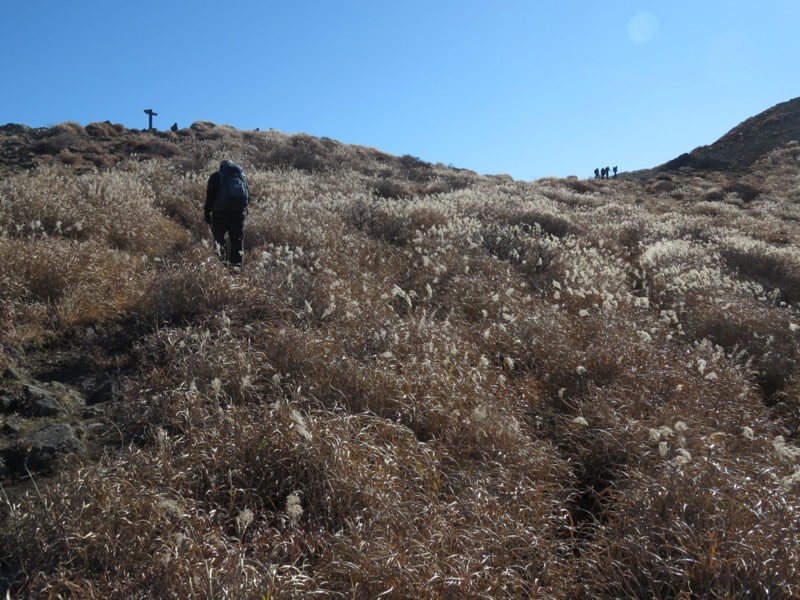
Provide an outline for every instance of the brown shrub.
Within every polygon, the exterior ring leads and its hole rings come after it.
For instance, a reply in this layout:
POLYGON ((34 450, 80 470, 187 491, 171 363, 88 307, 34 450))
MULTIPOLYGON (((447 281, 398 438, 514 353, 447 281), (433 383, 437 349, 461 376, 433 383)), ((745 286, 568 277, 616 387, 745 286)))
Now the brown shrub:
POLYGON ((294 169, 308 173, 312 173, 327 170, 330 165, 327 159, 328 152, 324 145, 317 139, 304 134, 297 134, 290 137, 287 142, 274 147, 269 158, 269 164, 283 168, 294 169))
POLYGON ((433 165, 414 156, 406 154, 399 158, 401 177, 412 182, 422 183, 429 182, 434 176, 433 169, 433 165))
POLYGON ((18 240, 2 240, 3 255, 4 259, 0 265, 1 276, 13 287, 13 282, 18 282, 24 294, 21 298, 37 301, 51 302, 59 300, 70 285, 79 281, 81 259, 87 252, 60 240, 18 240))
POLYGON ((414 196, 414 194, 405 183, 389 180, 384 180, 377 184, 377 185, 374 189, 374 194, 378 197, 386 199, 397 199, 410 198, 414 196))
POLYGON ((598 187, 592 183, 575 178, 568 178, 563 180, 563 184, 569 189, 580 194, 590 194, 598 191, 598 187))
POLYGON ((53 136, 47 137, 35 143, 32 147, 33 153, 42 154, 56 155, 66 151, 82 151, 89 148, 89 142, 84 138, 70 132, 65 132, 53 136))
POLYGON ((721 202, 725 200, 725 195, 722 191, 718 190, 714 190, 707 193, 703 196, 703 200, 707 202, 721 202))
POLYGON ((190 130, 198 134, 206 134, 212 131, 217 127, 214 123, 207 121, 198 121, 191 124, 190 130))
POLYGON ((706 339, 721 347, 727 352, 738 356, 749 365, 761 390, 766 398, 771 398, 776 394, 783 392, 797 363, 798 349, 796 335, 790 327, 790 322, 787 317, 752 299, 741 298, 735 303, 722 305, 709 301, 705 298, 689 298, 686 303, 686 312, 681 319, 685 333, 695 340, 700 341, 706 339))
POLYGON ((424 232, 434 229, 444 227, 448 224, 448 218, 441 212, 434 208, 424 207, 417 207, 411 209, 407 214, 406 218, 410 227, 416 230, 420 230, 424 232))
POLYGON ((725 460, 716 469, 692 468, 669 470, 661 476, 633 479, 625 487, 642 491, 632 495, 619 488, 617 495, 620 501, 615 507, 610 518, 613 526, 601 527, 580 567, 588 586, 586 597, 677 597, 684 595, 699 597, 735 597, 745 590, 760 589, 765 596, 791 596, 790 589, 797 585, 797 573, 787 566, 796 561, 794 545, 786 543, 797 524, 797 518, 768 490, 775 490, 775 483, 744 468, 737 461, 725 460), (726 480, 734 472, 741 484, 729 485, 726 480), (749 540, 747 544, 740 543, 744 536, 749 540))
POLYGON ((727 267, 745 279, 756 282, 769 291, 774 290, 780 290, 779 298, 785 302, 794 303, 800 302, 800 265, 793 264, 787 257, 769 251, 764 247, 747 250, 740 249, 733 247, 725 247, 720 252, 727 267))
POLYGON ((763 193, 763 191, 749 184, 742 182, 728 184, 722 188, 725 193, 735 193, 739 195, 743 202, 748 203, 754 200, 763 193))
POLYGON ((542 211, 528 211, 518 215, 513 215, 509 217, 509 224, 513 226, 516 225, 526 225, 532 228, 538 226, 543 233, 559 238, 564 237, 574 232, 575 228, 567 219, 559 215, 542 211))
POLYGON ((193 257, 185 257, 180 264, 167 265, 151 279, 144 290, 137 309, 138 313, 150 319, 156 319, 161 322, 176 323, 188 322, 203 314, 220 312, 228 306, 236 304, 237 294, 236 285, 230 278, 220 262, 204 253, 195 252, 193 257))
POLYGON ((399 246, 407 245, 415 235, 413 231, 404 217, 384 210, 379 210, 376 214, 373 225, 370 230, 371 235, 392 245, 399 246))
POLYGON ((14 291, 14 301, 24 300, 29 303, 41 303, 47 307, 50 319, 47 325, 57 329, 69 330, 74 324, 97 324, 117 319, 136 306, 140 295, 136 273, 141 262, 125 254, 92 244, 76 245, 60 239, 50 239, 33 241, 16 239, 0 242, 5 261, 0 266, 0 278, 8 291, 14 291))
POLYGON ((113 138, 125 133, 125 127, 119 124, 113 124, 108 121, 103 122, 94 122, 87 125, 85 129, 86 132, 89 136, 97 138, 113 138))
POLYGON ((51 136, 57 136, 67 134, 81 137, 86 135, 86 130, 78 123, 71 121, 66 121, 55 126, 46 131, 46 135, 51 136))
POLYGON ((646 188, 647 191, 652 194, 657 194, 668 193, 673 192, 676 188, 675 184, 670 180, 660 180, 650 184, 646 188))
POLYGON ((508 260, 521 261, 526 254, 527 246, 525 242, 520 236, 518 231, 508 230, 502 230, 495 228, 487 228, 482 230, 478 234, 478 239, 489 254, 500 260, 508 260))

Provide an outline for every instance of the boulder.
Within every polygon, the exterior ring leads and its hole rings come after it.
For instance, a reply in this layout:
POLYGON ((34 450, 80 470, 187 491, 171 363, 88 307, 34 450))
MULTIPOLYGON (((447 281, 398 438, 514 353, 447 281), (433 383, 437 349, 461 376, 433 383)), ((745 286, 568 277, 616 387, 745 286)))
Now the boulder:
POLYGON ((11 367, 9 367, 4 370, 3 374, 3 378, 15 381, 24 381, 24 374, 20 371, 11 367))
POLYGON ((23 437, 3 451, 3 458, 10 469, 24 472, 26 467, 30 470, 41 471, 51 469, 57 459, 64 455, 71 454, 78 454, 86 452, 86 447, 73 427, 67 424, 52 424, 44 427, 23 437))
POLYGON ((66 412, 57 399, 53 396, 51 392, 41 387, 31 384, 24 385, 24 394, 27 401, 31 407, 32 413, 36 416, 55 416, 66 412))
POLYGON ((13 395, 10 391, 6 389, 0 388, 0 413, 7 413, 12 412, 15 406, 15 400, 13 395))
POLYGON ((86 402, 87 405, 94 405, 114 401, 119 399, 120 395, 119 387, 115 379, 108 377, 101 386, 96 389, 87 397, 86 402))

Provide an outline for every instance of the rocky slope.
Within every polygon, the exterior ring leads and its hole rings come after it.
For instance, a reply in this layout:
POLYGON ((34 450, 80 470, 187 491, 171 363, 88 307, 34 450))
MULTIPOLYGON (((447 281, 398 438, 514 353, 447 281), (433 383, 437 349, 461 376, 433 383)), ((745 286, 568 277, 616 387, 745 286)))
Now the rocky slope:
POLYGON ((655 169, 659 172, 672 171, 685 167, 709 170, 744 170, 769 153, 793 141, 800 141, 800 97, 781 103, 750 118, 738 125, 714 143, 697 148, 691 152, 683 154, 655 169))

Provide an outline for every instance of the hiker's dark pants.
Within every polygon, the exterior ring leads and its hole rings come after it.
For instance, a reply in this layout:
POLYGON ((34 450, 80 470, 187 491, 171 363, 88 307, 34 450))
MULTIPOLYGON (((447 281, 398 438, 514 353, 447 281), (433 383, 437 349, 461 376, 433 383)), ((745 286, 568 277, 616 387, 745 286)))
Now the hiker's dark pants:
POLYGON ((213 211, 211 229, 217 251, 224 262, 241 266, 243 258, 243 244, 246 210, 222 210, 224 211, 213 211), (229 238, 226 242, 226 232, 229 238))

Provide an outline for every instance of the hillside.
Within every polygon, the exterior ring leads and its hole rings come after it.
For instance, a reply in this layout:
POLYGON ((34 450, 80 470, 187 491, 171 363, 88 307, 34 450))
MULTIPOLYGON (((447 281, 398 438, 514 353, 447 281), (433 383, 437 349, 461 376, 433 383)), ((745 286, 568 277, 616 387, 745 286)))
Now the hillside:
POLYGON ((676 170, 682 167, 690 167, 698 169, 725 170, 744 170, 773 151, 780 149, 790 142, 800 142, 800 97, 781 103, 741 123, 711 145, 703 146, 680 156, 656 169, 660 171, 676 170))
POLYGON ((372 148, 345 145, 328 138, 316 138, 303 134, 288 135, 275 131, 238 131, 228 126, 204 122, 193 123, 191 127, 175 131, 133 130, 107 122, 90 124, 85 128, 76 123, 67 122, 51 128, 30 128, 24 125, 8 124, 0 127, 0 174, 8 175, 41 166, 64 165, 76 173, 110 168, 132 158, 138 161, 168 159, 171 166, 185 172, 205 166, 210 156, 221 151, 227 143, 233 143, 237 154, 264 168, 291 169, 309 173, 352 168, 375 180, 378 195, 385 197, 435 193, 439 188, 425 186, 435 179, 446 187, 449 180, 458 186, 466 170, 451 168, 433 170, 433 166, 412 156, 396 157, 372 148), (403 185, 392 180, 397 173, 403 185))
POLYGON ((776 144, 731 169, 655 171, 642 179, 514 181, 300 134, 248 131, 202 122, 176 132, 135 131, 107 123, 35 129, 9 124, 0 130, 0 584, 13 598, 559 598, 794 597, 800 589, 800 365, 800 187, 800 143, 776 144), (215 256, 201 212, 208 176, 225 157, 245 166, 252 192, 242 273, 229 271, 215 256))

